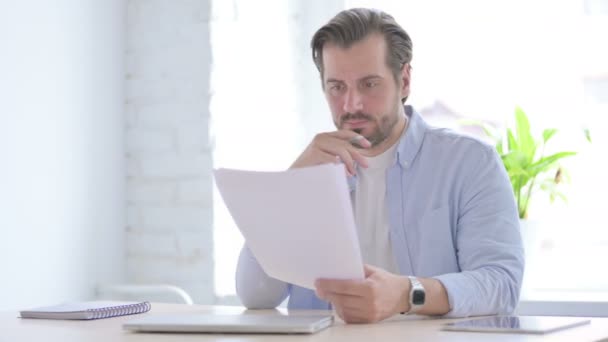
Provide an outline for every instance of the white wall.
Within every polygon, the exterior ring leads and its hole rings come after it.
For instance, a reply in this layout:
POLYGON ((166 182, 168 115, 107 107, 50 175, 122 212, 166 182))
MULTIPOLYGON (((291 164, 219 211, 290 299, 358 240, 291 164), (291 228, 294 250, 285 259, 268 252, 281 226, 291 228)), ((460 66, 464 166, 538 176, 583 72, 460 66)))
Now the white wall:
POLYGON ((119 0, 103 0, 9 1, 0 0, 0 309, 14 309, 66 300, 92 298, 96 284, 122 281, 124 277, 124 185, 123 54, 124 4, 119 0))
POLYGON ((214 303, 213 286, 212 182, 211 178, 212 160, 209 136, 209 77, 211 65, 211 51, 209 27, 211 0, 187 1, 166 1, 128 0, 127 4, 126 79, 127 153, 128 172, 127 192, 128 204, 127 241, 127 263, 128 281, 135 283, 167 283, 179 286, 188 292, 196 303, 214 303))

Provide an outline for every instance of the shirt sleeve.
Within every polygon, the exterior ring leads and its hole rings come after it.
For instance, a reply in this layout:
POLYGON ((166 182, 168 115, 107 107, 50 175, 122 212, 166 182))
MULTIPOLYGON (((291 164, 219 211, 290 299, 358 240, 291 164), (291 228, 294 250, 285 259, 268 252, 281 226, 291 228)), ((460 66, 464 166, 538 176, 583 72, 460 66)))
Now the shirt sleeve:
POLYGON ((524 269, 524 254, 520 231, 518 214, 510 182, 501 160, 493 148, 484 145, 485 149, 482 153, 468 154, 481 156, 477 162, 470 163, 465 171, 463 187, 459 201, 459 211, 456 232, 456 242, 458 262, 461 272, 446 274, 434 277, 440 281, 446 289, 451 310, 446 317, 457 317, 512 313, 517 305, 521 288, 524 269))
POLYGON ((275 308, 288 296, 289 290, 288 284, 274 278, 269 277, 263 270, 247 246, 245 244, 241 251, 237 265, 236 278, 236 292, 243 305, 249 309, 266 309, 275 308))

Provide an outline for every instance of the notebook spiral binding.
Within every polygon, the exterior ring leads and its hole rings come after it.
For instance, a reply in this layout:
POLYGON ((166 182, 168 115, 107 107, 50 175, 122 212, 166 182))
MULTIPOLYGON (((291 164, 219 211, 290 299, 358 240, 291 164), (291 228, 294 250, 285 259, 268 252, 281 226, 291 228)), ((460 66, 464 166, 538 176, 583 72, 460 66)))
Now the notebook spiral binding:
POLYGON ((90 314, 88 318, 91 319, 99 319, 119 316, 137 314, 146 312, 150 310, 151 306, 149 302, 144 302, 140 303, 103 308, 91 309, 85 310, 90 314))

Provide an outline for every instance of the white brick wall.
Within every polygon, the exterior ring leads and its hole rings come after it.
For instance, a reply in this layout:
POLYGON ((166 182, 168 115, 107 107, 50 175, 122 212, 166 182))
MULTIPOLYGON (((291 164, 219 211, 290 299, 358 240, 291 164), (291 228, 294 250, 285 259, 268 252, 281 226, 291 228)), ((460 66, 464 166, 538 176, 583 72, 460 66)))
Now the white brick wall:
POLYGON ((128 0, 126 59, 126 81, 127 193, 128 202, 127 219, 127 269, 129 281, 137 283, 169 283, 182 287, 199 303, 210 303, 214 301, 213 280, 212 189, 211 177, 212 159, 209 138, 209 80, 211 60, 209 32, 210 0, 185 1, 145 0, 128 0))

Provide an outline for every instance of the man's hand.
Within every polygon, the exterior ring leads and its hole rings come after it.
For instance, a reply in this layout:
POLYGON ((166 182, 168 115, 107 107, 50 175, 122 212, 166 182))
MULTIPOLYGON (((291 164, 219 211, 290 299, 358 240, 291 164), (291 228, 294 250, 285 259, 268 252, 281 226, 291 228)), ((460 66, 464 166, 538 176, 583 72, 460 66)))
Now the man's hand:
POLYGON ((361 135, 349 130, 341 130, 333 132, 317 134, 314 139, 294 163, 290 168, 296 168, 317 165, 327 163, 332 163, 343 162, 346 167, 347 172, 351 175, 355 175, 355 161, 363 167, 367 167, 367 162, 364 156, 360 152, 362 148, 367 148, 371 147, 371 143, 361 135), (361 148, 355 147, 353 143, 358 144, 361 148))
POLYGON ((365 280, 318 279, 315 283, 317 296, 322 299, 331 302, 338 315, 347 323, 370 323, 377 322, 401 312, 409 310, 409 298, 410 283, 407 277, 393 274, 376 267, 365 265, 365 280))

